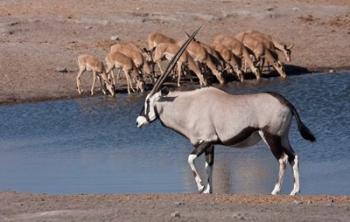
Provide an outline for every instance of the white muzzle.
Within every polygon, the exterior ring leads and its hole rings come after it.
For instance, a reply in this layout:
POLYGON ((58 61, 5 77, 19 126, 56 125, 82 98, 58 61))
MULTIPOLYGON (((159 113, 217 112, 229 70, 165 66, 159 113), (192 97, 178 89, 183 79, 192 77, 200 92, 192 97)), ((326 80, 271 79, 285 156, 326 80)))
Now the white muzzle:
POLYGON ((146 118, 146 117, 140 115, 140 116, 137 117, 136 122, 137 127, 140 128, 145 125, 149 123, 146 118))

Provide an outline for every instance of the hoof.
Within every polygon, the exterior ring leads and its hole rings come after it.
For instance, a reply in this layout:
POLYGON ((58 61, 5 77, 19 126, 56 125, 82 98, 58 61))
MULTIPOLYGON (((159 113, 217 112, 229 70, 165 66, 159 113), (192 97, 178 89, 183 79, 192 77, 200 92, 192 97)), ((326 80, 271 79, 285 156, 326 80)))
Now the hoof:
POLYGON ((300 194, 300 191, 293 191, 288 195, 293 196, 295 196, 300 194))
POLYGON ((198 192, 201 194, 204 192, 206 187, 204 186, 202 186, 202 187, 198 189, 198 192))
POLYGON ((202 192, 204 194, 211 194, 212 193, 210 187, 211 186, 206 185, 202 192))

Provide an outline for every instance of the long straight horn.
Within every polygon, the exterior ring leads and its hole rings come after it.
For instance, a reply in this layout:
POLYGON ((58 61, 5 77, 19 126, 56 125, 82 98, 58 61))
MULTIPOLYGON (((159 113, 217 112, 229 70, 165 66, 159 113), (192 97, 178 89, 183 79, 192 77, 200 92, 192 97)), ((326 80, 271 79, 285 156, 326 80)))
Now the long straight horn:
POLYGON ((159 90, 160 86, 164 83, 165 80, 169 75, 171 71, 175 66, 177 62, 186 49, 187 47, 194 38, 201 28, 200 26, 196 31, 194 31, 190 37, 187 40, 180 48, 179 50, 175 55, 170 61, 164 72, 159 79, 158 79, 153 88, 149 94, 150 95, 152 95, 159 90))

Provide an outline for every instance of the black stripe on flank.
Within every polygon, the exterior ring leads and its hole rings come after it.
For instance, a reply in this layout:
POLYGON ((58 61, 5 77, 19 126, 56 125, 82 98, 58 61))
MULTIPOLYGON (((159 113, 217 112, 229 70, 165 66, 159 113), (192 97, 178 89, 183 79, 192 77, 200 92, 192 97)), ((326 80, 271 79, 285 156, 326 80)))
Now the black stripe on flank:
POLYGON ((239 133, 230 139, 225 141, 221 141, 221 144, 226 145, 228 146, 237 144, 244 141, 245 140, 255 132, 259 129, 258 128, 252 127, 249 127, 245 128, 239 133))

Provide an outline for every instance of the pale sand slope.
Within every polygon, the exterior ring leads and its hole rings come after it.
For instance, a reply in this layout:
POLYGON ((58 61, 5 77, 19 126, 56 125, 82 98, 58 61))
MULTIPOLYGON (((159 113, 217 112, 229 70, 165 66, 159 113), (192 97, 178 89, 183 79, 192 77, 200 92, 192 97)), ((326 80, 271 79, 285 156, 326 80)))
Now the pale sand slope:
MULTIPOLYGON (((344 0, 320 0, 316 1, 286 0, 262 0, 244 1, 240 0, 204 1, 197 0, 191 1, 177 1, 155 0, 147 1, 91 0, 63 1, 41 0, 2 0, 0 6, 0 102, 15 102, 76 96, 75 76, 77 71, 76 58, 79 53, 90 53, 98 55, 103 60, 109 47, 114 42, 109 39, 115 35, 119 37, 121 41, 133 41, 141 45, 145 45, 145 40, 150 31, 161 31, 178 39, 185 38, 184 30, 190 32, 201 25, 202 29, 198 36, 199 41, 210 42, 215 33, 237 33, 244 30, 255 29, 269 33, 282 41, 295 44, 293 51, 293 60, 291 64, 311 69, 334 68, 350 67, 350 1, 344 0), (69 73, 60 73, 55 70, 60 67, 67 68, 69 73)), ((90 82, 91 75, 85 75, 85 88, 87 93, 90 82)))

